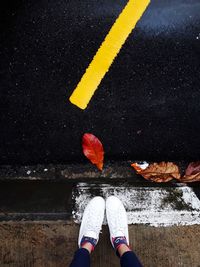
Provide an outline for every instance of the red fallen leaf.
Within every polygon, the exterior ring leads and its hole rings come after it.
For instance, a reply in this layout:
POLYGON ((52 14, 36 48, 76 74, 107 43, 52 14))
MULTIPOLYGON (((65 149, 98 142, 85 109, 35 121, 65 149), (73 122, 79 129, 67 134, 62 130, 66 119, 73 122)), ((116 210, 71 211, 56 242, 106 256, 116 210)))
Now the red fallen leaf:
POLYGON ((146 168, 145 169, 141 168, 139 164, 135 163, 134 162, 131 166, 136 170, 138 174, 142 175, 145 179, 156 182, 167 182, 175 178, 178 179, 180 179, 180 174, 179 169, 177 165, 171 162, 161 162, 159 163, 155 163, 151 164, 146 168))
POLYGON ((191 162, 188 166, 185 173, 187 175, 194 175, 200 173, 200 161, 196 161, 198 162, 191 162))
POLYGON ((103 145, 102 144, 98 138, 92 134, 89 133, 85 133, 82 138, 82 146, 84 155, 95 165, 96 165, 98 169, 102 171, 103 167, 104 153, 103 145))
POLYGON ((195 182, 200 181, 200 161, 196 161, 198 162, 191 162, 188 166, 185 172, 185 174, 180 180, 180 182, 187 182, 185 183, 191 182, 195 182))

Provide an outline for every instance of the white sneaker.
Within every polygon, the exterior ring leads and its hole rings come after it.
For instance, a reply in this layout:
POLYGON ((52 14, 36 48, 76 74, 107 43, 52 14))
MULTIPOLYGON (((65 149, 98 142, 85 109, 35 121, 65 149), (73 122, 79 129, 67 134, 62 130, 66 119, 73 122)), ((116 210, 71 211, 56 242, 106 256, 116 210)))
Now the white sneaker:
POLYGON ((89 238, 90 244, 91 242, 94 248, 99 239, 99 234, 101 230, 104 217, 105 209, 105 200, 101 197, 94 197, 88 204, 85 209, 83 215, 82 221, 79 233, 78 244, 80 248, 82 242, 87 242, 89 238))
POLYGON ((118 240, 115 238, 124 239, 123 244, 125 240, 127 244, 129 247, 129 236, 128 229, 127 216, 126 211, 122 203, 118 198, 114 196, 110 196, 106 201, 106 213, 110 234, 110 239, 112 246, 116 249, 117 244, 116 243, 114 244, 113 242, 115 239, 117 243, 118 242, 122 242, 118 240))

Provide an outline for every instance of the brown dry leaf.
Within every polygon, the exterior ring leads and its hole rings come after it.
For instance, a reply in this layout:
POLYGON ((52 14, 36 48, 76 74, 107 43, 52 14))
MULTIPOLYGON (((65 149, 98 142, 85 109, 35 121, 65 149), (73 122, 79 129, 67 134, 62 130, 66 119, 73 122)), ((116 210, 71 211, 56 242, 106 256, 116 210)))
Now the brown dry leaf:
POLYGON ((180 180, 180 182, 187 182, 185 183, 191 182, 195 182, 200 181, 200 161, 196 161, 198 162, 191 162, 188 166, 185 172, 185 174, 180 180))
POLYGON ((180 179, 180 174, 179 169, 177 165, 171 162, 161 162, 159 163, 154 163, 150 164, 147 168, 143 169, 139 167, 140 166, 136 163, 134 163, 131 165, 137 172, 137 173, 141 175, 146 179, 151 181, 160 183, 161 182, 167 182, 175 178, 176 179, 180 179))

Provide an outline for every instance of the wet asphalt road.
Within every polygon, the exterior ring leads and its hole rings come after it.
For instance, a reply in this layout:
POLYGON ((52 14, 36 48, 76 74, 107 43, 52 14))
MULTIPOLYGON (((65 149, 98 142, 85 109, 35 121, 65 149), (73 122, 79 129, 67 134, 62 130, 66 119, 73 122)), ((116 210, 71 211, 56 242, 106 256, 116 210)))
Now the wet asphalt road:
POLYGON ((103 142, 107 158, 114 160, 121 159, 174 160, 196 160, 200 158, 200 103, 200 0, 153 1, 129 38, 85 111, 79 109, 71 104, 68 99, 113 23, 125 5, 127 1, 104 0, 66 1, 29 0, 28 1, 1 1, 0 18, 0 114, 0 164, 28 164, 66 162, 84 160, 81 150, 81 138, 84 132, 91 132, 97 135, 103 142))

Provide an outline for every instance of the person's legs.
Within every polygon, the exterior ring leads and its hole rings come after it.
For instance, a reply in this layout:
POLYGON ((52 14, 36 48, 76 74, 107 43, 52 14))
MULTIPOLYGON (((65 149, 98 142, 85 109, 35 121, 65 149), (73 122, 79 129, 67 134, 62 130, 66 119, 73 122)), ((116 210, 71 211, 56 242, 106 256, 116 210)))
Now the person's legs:
POLYGON ((99 235, 102 225, 104 217, 105 207, 105 201, 103 198, 99 197, 95 197, 90 201, 85 209, 82 220, 81 226, 80 228, 78 242, 79 250, 76 251, 70 267, 90 267, 90 255, 91 253, 94 249, 97 244, 99 239, 99 235))
POLYGON ((133 251, 127 251, 129 252, 125 252, 120 258, 121 267, 142 267, 142 266, 139 260, 136 255, 133 251))
POLYGON ((70 265, 70 267, 90 267, 90 254, 88 250, 84 248, 81 248, 79 249, 75 252, 74 257, 70 265))
POLYGON ((127 215, 124 207, 122 203, 117 197, 111 196, 106 201, 106 213, 110 234, 110 240, 112 245, 116 252, 116 253, 120 258, 120 262, 122 267, 142 267, 142 266, 139 260, 135 254, 129 247, 129 237, 127 219, 127 215))

